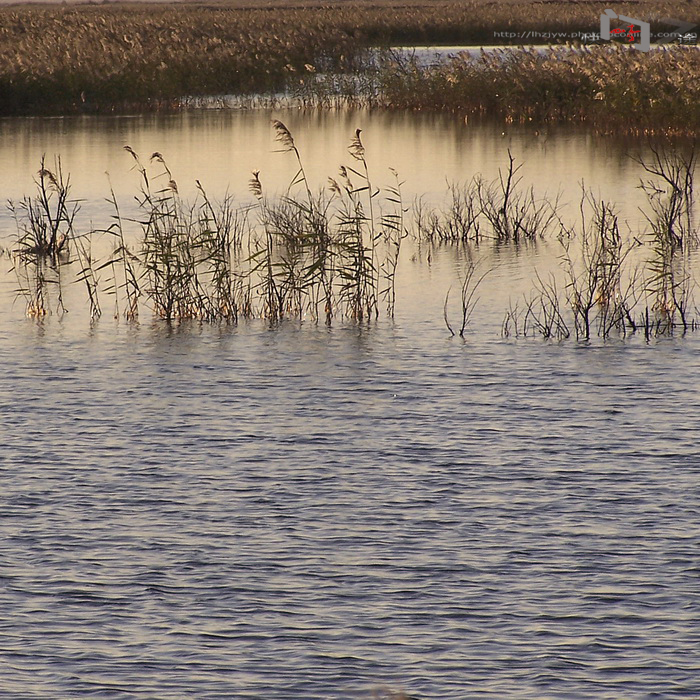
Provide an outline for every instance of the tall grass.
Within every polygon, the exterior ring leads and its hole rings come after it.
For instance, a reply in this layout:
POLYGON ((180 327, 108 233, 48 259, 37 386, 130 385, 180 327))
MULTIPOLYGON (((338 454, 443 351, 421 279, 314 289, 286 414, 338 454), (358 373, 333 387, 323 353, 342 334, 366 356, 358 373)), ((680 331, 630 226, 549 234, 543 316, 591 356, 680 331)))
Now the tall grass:
MULTIPOLYGON (((55 113, 179 108, 185 96, 240 94, 276 90, 295 85, 305 88, 316 74, 354 72, 366 65, 367 47, 420 44, 449 44, 538 43, 537 32, 597 32, 599 5, 567 2, 527 3, 439 0, 403 3, 350 1, 342 3, 252 7, 232 2, 212 6, 192 5, 9 6, 0 8, 0 114, 47 112, 55 113), (503 30, 519 34, 516 38, 497 36, 503 30)), ((484 79, 473 78, 460 90, 466 79, 464 66, 453 67, 424 76, 389 71, 382 80, 383 103, 397 105, 408 99, 410 84, 419 88, 413 103, 432 104, 469 109, 471 102, 456 104, 455 93, 463 96, 484 79)), ((524 66, 531 102, 544 97, 567 109, 572 97, 571 93, 561 102, 558 94, 579 92, 578 79, 551 65, 538 68, 542 79, 534 81, 530 67, 524 66)), ((697 10, 678 0, 643 0, 616 6, 616 11, 642 19, 670 16, 693 22, 700 21, 697 10)), ((489 82, 481 97, 484 103, 503 95, 516 71, 512 70, 496 84, 489 82)), ((677 100, 671 88, 656 96, 658 113, 677 100)), ((698 76, 695 66, 681 70, 688 86, 698 76)), ((627 84, 640 97, 647 93, 634 89, 635 78, 627 84)), ((608 86, 608 73, 603 69, 601 80, 608 86)))
POLYGON ((177 183, 163 155, 157 152, 145 159, 126 145, 139 179, 138 213, 126 219, 113 192, 108 199, 114 210, 112 223, 104 228, 76 233, 75 210, 70 209, 68 178, 48 172, 43 161, 37 179, 37 194, 14 206, 17 223, 15 268, 29 316, 43 316, 52 311, 49 284, 57 284, 59 310, 63 310, 60 281, 63 268, 72 266, 74 280, 85 286, 92 319, 102 315, 102 294, 113 296, 115 315, 135 322, 144 306, 166 322, 193 320, 234 323, 241 318, 261 317, 274 324, 286 319, 322 319, 328 324, 341 317, 360 323, 378 318, 382 300, 388 316, 393 316, 396 304, 395 279, 405 227, 401 185, 395 172, 395 182, 383 193, 371 184, 369 164, 358 131, 347 149, 359 169, 344 165, 326 190, 314 194, 292 134, 282 122, 272 124, 286 157, 292 156, 299 167, 284 197, 268 197, 258 172, 250 180, 255 203, 238 205, 229 196, 218 202, 211 199, 198 180, 196 200, 188 202, 181 197, 177 183), (102 261, 94 258, 93 238, 99 235, 113 243, 111 253, 102 261), (140 241, 128 244, 125 228, 140 229, 140 241))
MULTIPOLYGON (((627 132, 641 134, 668 132, 696 134, 700 126, 700 55, 694 47, 669 46, 646 53, 623 46, 601 45, 584 47, 557 47, 541 51, 526 49, 501 49, 476 55, 461 53, 434 66, 420 66, 415 59, 394 54, 386 58, 370 84, 348 96, 345 102, 391 109, 455 112, 468 121, 484 116, 496 117, 507 123, 540 123, 569 122, 585 124, 604 132, 627 132)), ((327 101, 328 87, 321 85, 319 102, 327 101)))
POLYGON ((162 155, 157 152, 151 155, 150 162, 160 166, 160 171, 153 179, 138 154, 126 146, 141 177, 140 215, 137 221, 142 228, 141 252, 137 257, 125 249, 120 226, 116 230, 121 240, 109 265, 123 264, 124 287, 127 304, 127 318, 135 318, 137 314, 137 299, 142 288, 156 315, 168 321, 190 319, 236 321, 239 311, 239 289, 232 265, 232 257, 240 249, 246 220, 236 213, 230 197, 215 206, 198 181, 199 197, 195 203, 189 205, 180 198, 177 184, 162 155), (140 274, 135 271, 138 264, 144 269, 140 274))
POLYGON ((462 245, 468 260, 461 274, 458 319, 445 298, 444 320, 451 334, 464 336, 473 318, 483 280, 488 273, 474 257, 480 246, 518 249, 556 233, 560 251, 560 270, 548 276, 535 275, 532 293, 507 310, 502 334, 585 340, 642 333, 648 338, 691 330, 698 326, 691 262, 699 244, 693 202, 696 154, 652 147, 650 157, 638 160, 645 173, 640 186, 647 196, 646 229, 622 233, 630 225, 621 221, 614 206, 584 190, 577 224, 565 224, 558 199, 538 198, 519 181, 517 164, 509 153, 506 166, 491 184, 476 176, 462 187, 452 184, 446 212, 434 209, 429 215, 420 203, 414 221, 407 217, 398 173, 385 189, 376 188, 370 162, 359 129, 348 143, 349 162, 318 191, 308 180, 301 154, 289 129, 280 121, 272 123, 284 158, 292 158, 298 170, 282 197, 267 194, 261 174, 255 171, 250 182, 254 202, 213 201, 198 180, 195 201, 184 201, 166 160, 158 151, 145 160, 127 146, 139 180, 138 213, 125 219, 113 191, 109 198, 114 210, 112 223, 106 228, 81 230, 75 218, 79 209, 58 161, 51 171, 43 160, 36 179, 36 194, 11 205, 16 217, 15 271, 28 315, 41 318, 53 310, 64 312, 63 289, 69 278, 84 286, 92 320, 103 314, 105 294, 113 296, 115 314, 134 322, 147 307, 155 317, 170 322, 193 320, 230 323, 260 317, 275 325, 285 320, 366 323, 383 313, 392 318, 397 305, 396 276, 404 240, 410 233, 419 241, 462 245), (99 261, 95 256, 97 235, 113 242, 111 253, 99 261), (140 239, 129 243, 126 228, 139 229, 140 239))

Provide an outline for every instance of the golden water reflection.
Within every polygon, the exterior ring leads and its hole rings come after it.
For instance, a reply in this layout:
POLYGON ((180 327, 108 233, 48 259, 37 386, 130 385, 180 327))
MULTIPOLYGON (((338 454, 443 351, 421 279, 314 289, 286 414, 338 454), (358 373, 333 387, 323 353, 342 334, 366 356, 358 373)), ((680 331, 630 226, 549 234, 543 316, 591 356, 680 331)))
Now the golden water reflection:
POLYGON ((322 112, 286 109, 238 111, 207 110, 180 114, 125 117, 32 118, 0 120, 0 198, 17 199, 33 191, 32 179, 44 153, 50 165, 57 155, 71 178, 74 196, 86 201, 83 206, 86 213, 110 212, 104 203, 110 180, 119 198, 129 202, 138 191, 139 180, 130 155, 122 148, 127 144, 146 159, 156 150, 164 155, 182 194, 193 195, 197 178, 212 196, 221 197, 228 190, 240 200, 249 200, 248 183, 252 170, 260 170, 260 178, 269 193, 284 191, 296 172, 296 163, 289 154, 279 152, 270 120, 281 119, 292 131, 314 188, 322 189, 341 164, 353 164, 346 148, 357 128, 361 128, 375 186, 392 185, 391 167, 399 173, 407 200, 421 194, 434 202, 444 196, 447 181, 461 181, 479 173, 492 180, 507 162, 508 148, 522 166, 523 185, 534 185, 539 195, 561 193, 575 213, 582 181, 596 190, 605 200, 617 202, 627 215, 638 218, 640 167, 629 157, 640 151, 636 143, 594 136, 579 129, 563 128, 553 129, 493 124, 469 124, 454 116, 338 110, 322 112))

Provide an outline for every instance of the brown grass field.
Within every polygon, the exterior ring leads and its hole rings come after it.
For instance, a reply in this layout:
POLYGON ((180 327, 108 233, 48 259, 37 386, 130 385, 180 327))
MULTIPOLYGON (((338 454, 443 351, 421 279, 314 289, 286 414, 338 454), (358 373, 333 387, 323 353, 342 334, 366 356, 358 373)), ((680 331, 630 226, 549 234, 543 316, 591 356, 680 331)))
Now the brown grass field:
MULTIPOLYGON (((0 9, 0 114, 81 113, 178 108, 182 95, 243 94, 280 90, 309 71, 351 73, 364 69, 367 47, 422 44, 490 44, 549 43, 539 35, 549 31, 563 34, 551 41, 564 44, 576 32, 597 32, 600 14, 610 2, 443 0, 298 0, 224 0, 212 3, 3 5, 0 9)), ((680 103, 683 121, 689 119, 687 90, 694 94, 700 67, 695 59, 627 52, 606 62, 578 59, 561 68, 556 60, 545 65, 531 58, 501 68, 491 64, 480 76, 464 63, 402 80, 395 69, 380 80, 384 94, 379 103, 386 107, 492 112, 512 118, 512 110, 530 102, 530 115, 543 116, 536 107, 537 100, 554 100, 557 109, 547 109, 547 118, 584 114, 619 82, 648 84, 664 98, 656 101, 655 114, 680 103), (492 104, 495 93, 509 95, 513 102, 492 104), (482 88, 482 96, 475 99, 475 88, 482 88)), ((616 12, 652 22, 652 31, 669 29, 659 21, 666 16, 700 24, 700 10, 686 2, 641 0, 613 6, 616 12)), ((627 99, 625 109, 640 109, 627 99)))

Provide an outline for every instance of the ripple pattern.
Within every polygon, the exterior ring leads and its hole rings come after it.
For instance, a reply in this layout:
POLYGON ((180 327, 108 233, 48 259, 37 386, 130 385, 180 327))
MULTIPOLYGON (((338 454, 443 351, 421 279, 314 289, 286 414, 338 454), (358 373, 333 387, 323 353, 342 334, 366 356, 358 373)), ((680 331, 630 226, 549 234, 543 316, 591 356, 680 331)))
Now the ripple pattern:
POLYGON ((698 340, 580 346, 485 339, 464 344, 446 341, 442 329, 408 327, 265 330, 253 325, 235 330, 100 327, 95 333, 40 332, 30 322, 4 320, 0 337, 0 481, 0 696, 10 698, 367 698, 378 685, 402 688, 416 698, 700 698, 700 552, 698 340))

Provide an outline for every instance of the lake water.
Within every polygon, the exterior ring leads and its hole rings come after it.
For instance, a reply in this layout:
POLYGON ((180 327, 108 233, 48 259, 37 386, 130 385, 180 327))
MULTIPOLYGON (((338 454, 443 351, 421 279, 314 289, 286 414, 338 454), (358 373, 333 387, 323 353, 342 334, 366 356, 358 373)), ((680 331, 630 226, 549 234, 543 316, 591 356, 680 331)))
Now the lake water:
MULTIPOLYGON (((11 698, 369 698, 378 687, 401 689, 414 698, 692 698, 700 696, 700 450, 700 342, 697 336, 584 343, 501 338, 504 309, 532 288, 533 274, 554 268, 560 249, 554 239, 535 246, 479 248, 476 254, 490 269, 467 339, 451 338, 442 319, 444 295, 464 267, 464 250, 407 245, 400 262, 396 318, 362 326, 286 322, 272 330, 259 320, 224 326, 115 321, 108 312, 91 324, 78 285, 65 288, 67 312, 38 321, 25 318, 8 257, 0 259, 0 476, 0 696, 11 698)), ((163 153, 183 193, 193 193, 195 177, 217 197, 229 190, 244 204, 252 169, 274 190, 282 191, 296 171, 287 154, 277 153, 269 118, 282 118, 294 134, 312 180, 320 187, 348 157, 346 146, 358 127, 378 186, 391 183, 387 167, 400 171, 408 200, 417 193, 439 202, 448 180, 496 176, 510 149, 523 166, 524 183, 561 196, 575 216, 581 178, 622 209, 635 231, 641 217, 636 143, 596 138, 576 130, 465 124, 453 118, 352 113, 208 112, 132 118, 0 120, 0 192, 5 199, 29 194, 40 157, 60 154, 87 224, 108 222, 108 178, 126 207, 139 186, 124 144, 143 154, 163 153)), ((11 219, 3 212, 1 245, 12 246, 11 219)))

